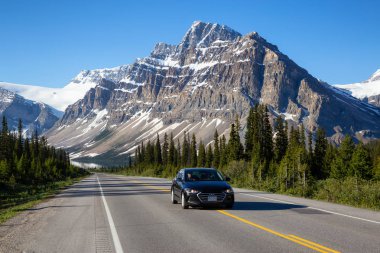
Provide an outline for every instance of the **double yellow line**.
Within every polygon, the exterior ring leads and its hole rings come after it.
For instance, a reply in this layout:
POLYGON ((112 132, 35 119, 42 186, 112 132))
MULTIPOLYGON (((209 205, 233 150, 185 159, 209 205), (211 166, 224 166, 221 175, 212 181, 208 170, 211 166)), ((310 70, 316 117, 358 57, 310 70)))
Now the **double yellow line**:
MULTIPOLYGON (((223 210, 217 210, 217 212, 218 212, 229 217, 237 220, 249 225, 267 232, 277 236, 293 242, 303 246, 314 250, 321 253, 340 253, 339 251, 329 248, 319 244, 291 234, 286 235, 260 225, 245 219, 232 214, 223 210)), ((130 182, 139 184, 147 187, 152 189, 166 192, 170 192, 170 190, 166 188, 162 188, 153 186, 151 184, 139 182, 137 181, 130 181, 130 182)))
POLYGON ((252 226, 256 228, 260 229, 272 234, 288 240, 306 247, 322 253, 339 253, 341 252, 335 250, 316 243, 302 238, 294 235, 286 235, 260 225, 232 214, 223 210, 218 210, 218 212, 222 214, 242 222, 252 226))

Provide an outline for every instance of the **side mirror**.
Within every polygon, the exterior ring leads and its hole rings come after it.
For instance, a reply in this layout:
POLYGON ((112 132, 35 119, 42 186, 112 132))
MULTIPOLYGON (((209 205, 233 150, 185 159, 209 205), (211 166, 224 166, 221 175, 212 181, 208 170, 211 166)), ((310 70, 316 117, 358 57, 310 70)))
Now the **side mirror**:
POLYGON ((231 181, 231 178, 227 177, 225 177, 225 181, 231 181))
POLYGON ((177 181, 182 182, 182 178, 178 177, 180 178, 176 178, 177 181))

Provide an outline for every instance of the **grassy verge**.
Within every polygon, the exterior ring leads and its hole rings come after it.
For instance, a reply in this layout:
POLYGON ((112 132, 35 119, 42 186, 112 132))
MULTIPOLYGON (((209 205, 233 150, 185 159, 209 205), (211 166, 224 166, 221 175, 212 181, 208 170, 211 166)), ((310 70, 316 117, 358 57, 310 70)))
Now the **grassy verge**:
POLYGON ((0 208, 0 224, 13 217, 19 213, 28 209, 42 202, 48 198, 53 196, 58 193, 65 188, 81 180, 88 176, 84 176, 73 179, 68 179, 64 181, 60 181, 52 183, 46 186, 40 187, 33 187, 33 190, 23 188, 25 190, 15 193, 11 194, 3 192, 1 195, 2 201, 0 208))

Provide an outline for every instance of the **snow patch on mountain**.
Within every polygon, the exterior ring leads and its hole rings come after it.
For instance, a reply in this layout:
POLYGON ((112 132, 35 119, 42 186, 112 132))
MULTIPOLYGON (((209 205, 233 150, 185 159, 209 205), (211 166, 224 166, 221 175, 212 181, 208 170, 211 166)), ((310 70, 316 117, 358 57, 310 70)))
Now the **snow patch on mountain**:
POLYGON ((346 92, 347 92, 353 96, 360 99, 363 99, 367 97, 378 95, 380 94, 380 69, 379 69, 367 80, 362 82, 350 84, 337 84, 332 86, 342 89, 346 92))

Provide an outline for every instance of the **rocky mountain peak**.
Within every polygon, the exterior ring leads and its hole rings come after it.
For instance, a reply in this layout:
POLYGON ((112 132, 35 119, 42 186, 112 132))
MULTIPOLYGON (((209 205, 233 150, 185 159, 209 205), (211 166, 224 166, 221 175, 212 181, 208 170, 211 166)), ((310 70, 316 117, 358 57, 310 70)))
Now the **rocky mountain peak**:
POLYGON ((151 53, 151 57, 159 59, 165 59, 167 55, 168 55, 172 54, 175 50, 176 48, 176 46, 167 44, 162 42, 156 44, 152 52, 151 53))
POLYGON ((219 40, 222 41, 232 41, 239 37, 243 36, 238 32, 232 29, 227 26, 214 23, 207 23, 199 21, 195 21, 190 28, 186 33, 181 42, 180 46, 185 48, 198 47, 208 47, 211 43, 219 40))

